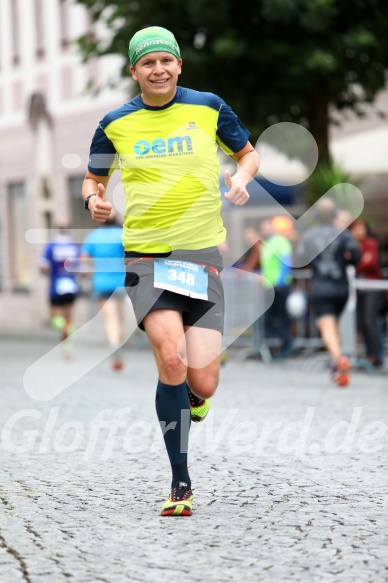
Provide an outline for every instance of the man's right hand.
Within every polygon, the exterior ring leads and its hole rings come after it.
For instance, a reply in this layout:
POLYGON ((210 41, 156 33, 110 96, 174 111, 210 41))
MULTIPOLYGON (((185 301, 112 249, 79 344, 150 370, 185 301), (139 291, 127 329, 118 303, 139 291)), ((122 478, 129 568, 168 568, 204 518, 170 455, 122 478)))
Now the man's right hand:
POLYGON ((89 207, 92 218, 95 222, 101 223, 105 223, 111 215, 112 209, 112 205, 109 201, 105 201, 105 188, 102 183, 98 183, 98 191, 95 196, 91 197, 89 200, 89 207))

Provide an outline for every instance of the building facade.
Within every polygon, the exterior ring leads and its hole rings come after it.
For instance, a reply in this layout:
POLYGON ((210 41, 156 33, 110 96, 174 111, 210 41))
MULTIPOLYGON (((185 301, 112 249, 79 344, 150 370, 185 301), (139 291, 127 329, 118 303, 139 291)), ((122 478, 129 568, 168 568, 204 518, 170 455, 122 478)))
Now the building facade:
POLYGON ((95 30, 84 7, 73 4, 72 0, 1 0, 0 5, 0 328, 12 326, 34 326, 44 322, 47 316, 46 295, 46 282, 39 272, 39 257, 56 224, 66 220, 75 230, 75 236, 82 240, 86 230, 95 226, 83 208, 80 191, 87 164, 89 144, 98 122, 106 112, 128 100, 128 82, 121 81, 113 91, 108 85, 118 79, 123 62, 122 57, 107 57, 83 64, 74 40, 84 34, 104 34, 103 30, 95 30))

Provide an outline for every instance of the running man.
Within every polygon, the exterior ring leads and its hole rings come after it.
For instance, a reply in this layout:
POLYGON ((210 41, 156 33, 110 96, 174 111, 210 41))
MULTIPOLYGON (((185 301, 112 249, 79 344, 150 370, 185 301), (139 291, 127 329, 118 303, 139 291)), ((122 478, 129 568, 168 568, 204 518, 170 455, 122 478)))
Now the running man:
POLYGON ((79 293, 79 285, 73 272, 67 270, 65 266, 66 260, 74 261, 78 261, 80 250, 78 245, 71 238, 69 234, 69 226, 64 223, 58 224, 58 235, 51 241, 47 243, 40 261, 40 269, 42 273, 49 276, 50 322, 53 328, 60 330, 60 341, 67 341, 64 345, 64 352, 66 357, 70 357, 72 347, 69 337, 73 331, 72 320, 73 305, 79 293))
POLYGON ((92 279, 93 295, 103 317, 105 332, 112 351, 112 358, 111 365, 113 370, 118 371, 123 369, 122 348, 124 336, 124 303, 126 296, 124 285, 124 250, 122 244, 122 227, 118 225, 116 218, 113 214, 106 222, 87 236, 81 248, 81 259, 91 259, 93 274, 92 279))
POLYGON ((312 273, 312 282, 310 298, 310 303, 316 320, 316 324, 326 348, 331 356, 332 364, 333 381, 339 386, 347 386, 349 382, 350 361, 348 357, 342 354, 341 340, 338 321, 347 303, 349 292, 349 286, 346 269, 347 265, 356 265, 360 257, 360 253, 353 237, 348 231, 341 232, 335 225, 336 208, 333 199, 321 199, 316 205, 318 224, 305 232, 300 239, 298 250, 298 257, 300 262, 305 262, 312 249, 322 250, 311 263, 312 273))
POLYGON ((171 492, 162 509, 162 515, 191 515, 193 496, 187 462, 187 449, 190 421, 201 421, 209 410, 209 399, 215 392, 219 378, 221 344, 224 304, 221 278, 222 260, 217 246, 225 240, 226 233, 220 214, 218 145, 238 163, 238 169, 232 177, 227 171, 224 178, 228 187, 227 199, 237 206, 242 205, 250 198, 245 187, 258 170, 258 156, 248 139, 249 134, 229 106, 219 96, 176 86, 182 67, 179 47, 173 33, 161 27, 149 27, 135 33, 129 45, 130 71, 133 78, 140 85, 141 94, 128 103, 106 115, 100 123, 92 140, 89 164, 82 191, 86 206, 96 222, 106 222, 113 206, 105 199, 105 191, 114 168, 120 166, 126 198, 126 207, 123 239, 127 272, 125 284, 140 327, 145 330, 154 353, 159 375, 156 392, 156 409, 172 471, 171 492))
POLYGON ((260 261, 261 273, 264 277, 263 284, 265 290, 268 285, 264 282, 270 282, 270 293, 274 289, 274 300, 264 315, 264 322, 265 334, 267 338, 279 338, 281 342, 280 350, 272 356, 277 359, 285 359, 293 351, 293 338, 291 332, 291 321, 286 306, 291 289, 292 277, 291 271, 292 259, 292 246, 288 238, 281 233, 282 229, 278 229, 281 217, 262 220, 259 226, 260 237, 263 242, 260 248, 260 261))

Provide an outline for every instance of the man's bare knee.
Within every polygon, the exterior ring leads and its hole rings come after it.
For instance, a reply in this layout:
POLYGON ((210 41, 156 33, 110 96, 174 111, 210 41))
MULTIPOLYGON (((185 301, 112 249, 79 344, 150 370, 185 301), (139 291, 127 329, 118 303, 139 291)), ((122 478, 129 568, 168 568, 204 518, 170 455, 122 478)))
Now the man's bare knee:
POLYGON ((163 366, 165 369, 173 374, 182 372, 186 368, 183 364, 177 353, 175 354, 171 354, 167 355, 166 355, 162 357, 162 362, 163 366))
POLYGON ((218 376, 215 378, 209 375, 207 378, 197 379, 192 379, 190 383, 190 378, 188 383, 193 393, 200 398, 205 399, 211 398, 214 394, 217 388, 218 384, 218 376))

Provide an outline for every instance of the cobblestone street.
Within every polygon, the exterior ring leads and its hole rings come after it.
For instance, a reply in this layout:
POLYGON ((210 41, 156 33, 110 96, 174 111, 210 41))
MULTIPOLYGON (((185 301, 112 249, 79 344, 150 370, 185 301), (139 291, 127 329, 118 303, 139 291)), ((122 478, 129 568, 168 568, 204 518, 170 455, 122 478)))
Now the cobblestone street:
POLYGON ((162 518, 158 513, 169 491, 170 473, 154 408, 157 373, 148 349, 125 349, 126 368, 121 372, 112 372, 107 359, 82 376, 86 362, 104 349, 98 342, 78 349, 72 361, 61 362, 55 353, 47 362, 47 382, 56 377, 62 381, 66 371, 78 380, 57 396, 43 402, 27 393, 22 382, 27 369, 53 347, 54 335, 0 336, 2 405, 0 414, 2 433, 1 470, 0 577, 1 583, 122 582, 270 582, 378 583, 388 581, 387 512, 387 436, 388 376, 354 373, 350 387, 341 390, 330 384, 328 372, 321 367, 311 367, 301 359, 275 364, 238 360, 232 353, 221 373, 221 380, 207 422, 192 427, 189 457, 194 493, 194 512, 192 518, 162 518))

